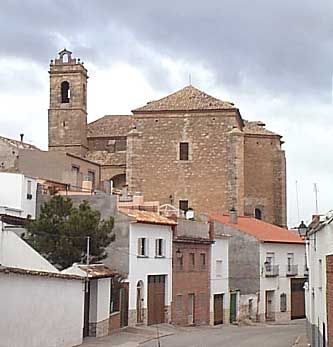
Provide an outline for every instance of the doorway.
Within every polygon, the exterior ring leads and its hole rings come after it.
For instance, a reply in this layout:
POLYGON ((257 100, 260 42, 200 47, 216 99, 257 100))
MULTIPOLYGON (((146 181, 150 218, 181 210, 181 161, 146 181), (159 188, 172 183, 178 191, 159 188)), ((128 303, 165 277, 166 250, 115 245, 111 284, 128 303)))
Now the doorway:
POLYGON ((143 300, 144 302, 143 293, 143 283, 142 281, 138 281, 137 286, 137 293, 136 295, 137 299, 136 304, 137 322, 139 324, 143 323, 143 300))
POLYGON ((266 293, 265 304, 265 319, 268 321, 273 321, 275 320, 274 299, 274 290, 270 290, 265 292, 266 293))
POLYGON ((195 321, 195 315, 194 317, 195 311, 195 294, 191 293, 192 294, 188 294, 188 323, 189 325, 193 325, 195 321))
POLYGON ((222 294, 215 294, 214 297, 214 325, 223 324, 223 299, 224 295, 222 294))
POLYGON ((237 293, 231 293, 230 296, 230 323, 232 323, 236 321, 237 315, 237 293))

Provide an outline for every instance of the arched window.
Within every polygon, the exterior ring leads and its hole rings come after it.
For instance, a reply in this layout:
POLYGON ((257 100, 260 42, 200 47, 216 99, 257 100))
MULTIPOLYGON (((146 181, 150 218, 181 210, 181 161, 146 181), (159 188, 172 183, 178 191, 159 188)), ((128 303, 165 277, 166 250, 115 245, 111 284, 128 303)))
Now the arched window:
POLYGON ((69 103, 70 99, 70 86, 68 81, 63 81, 61 84, 61 103, 69 103))
POLYGON ((262 213, 261 209, 257 208, 255 208, 255 218, 259 220, 263 219, 262 218, 262 213))

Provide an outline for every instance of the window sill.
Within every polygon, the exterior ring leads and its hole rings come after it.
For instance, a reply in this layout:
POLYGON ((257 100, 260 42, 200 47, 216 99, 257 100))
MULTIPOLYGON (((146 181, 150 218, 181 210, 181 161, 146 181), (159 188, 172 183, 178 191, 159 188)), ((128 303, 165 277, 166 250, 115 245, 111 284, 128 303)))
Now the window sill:
POLYGON ((137 255, 137 258, 148 258, 148 256, 146 255, 137 255))
POLYGON ((162 259, 166 257, 163 255, 155 255, 155 259, 156 258, 162 259))

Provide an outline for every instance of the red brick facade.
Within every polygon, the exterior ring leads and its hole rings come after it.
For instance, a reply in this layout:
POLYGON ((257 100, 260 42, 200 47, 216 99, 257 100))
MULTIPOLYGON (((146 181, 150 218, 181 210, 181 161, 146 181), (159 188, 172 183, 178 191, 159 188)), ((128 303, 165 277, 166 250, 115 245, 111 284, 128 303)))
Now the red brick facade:
POLYGON ((209 324, 209 314, 210 284, 209 280, 210 266, 210 240, 189 239, 178 239, 173 241, 173 286, 172 313, 171 317, 172 323, 184 326, 194 324, 209 324), (193 322, 189 319, 190 311, 190 295, 194 295, 194 309, 193 322), (194 256, 194 266, 192 262, 194 256))
POLYGON ((327 334, 328 342, 327 346, 329 347, 333 347, 333 255, 330 255, 326 257, 326 263, 327 285, 327 289, 326 293, 327 297, 327 334))

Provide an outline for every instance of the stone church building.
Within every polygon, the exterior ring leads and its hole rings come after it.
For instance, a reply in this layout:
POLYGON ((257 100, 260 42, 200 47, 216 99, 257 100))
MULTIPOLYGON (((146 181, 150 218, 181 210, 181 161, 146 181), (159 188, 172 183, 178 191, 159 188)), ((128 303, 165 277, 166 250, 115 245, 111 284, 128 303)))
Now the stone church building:
POLYGON ((286 177, 285 154, 281 147, 281 136, 266 129, 262 122, 250 122, 243 119, 239 110, 233 103, 219 100, 189 85, 178 91, 159 100, 150 102, 132 111, 131 115, 107 115, 91 123, 87 124, 87 70, 80 60, 72 57, 71 51, 63 50, 50 65, 50 104, 48 118, 49 151, 59 151, 68 152, 99 164, 101 183, 112 180, 114 187, 121 187, 127 184, 129 192, 142 192, 146 200, 156 200, 176 206, 183 210, 192 208, 197 212, 226 212, 235 207, 240 215, 254 216, 281 226, 286 226, 286 177))

